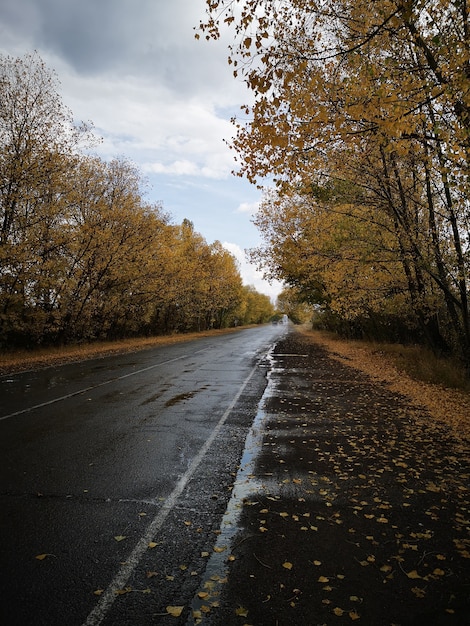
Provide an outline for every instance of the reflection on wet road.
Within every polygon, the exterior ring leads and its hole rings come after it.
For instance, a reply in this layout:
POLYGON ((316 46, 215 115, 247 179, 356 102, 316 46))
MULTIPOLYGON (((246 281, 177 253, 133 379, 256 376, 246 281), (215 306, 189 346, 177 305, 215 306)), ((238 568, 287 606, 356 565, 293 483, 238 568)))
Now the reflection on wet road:
MULTIPOLYGON (((204 573, 204 582, 197 594, 194 596, 187 624, 189 626, 200 623, 204 609, 207 603, 205 590, 210 584, 210 596, 216 597, 220 594, 228 572, 228 564, 231 558, 227 551, 233 548, 233 540, 239 528, 238 523, 242 507, 249 505, 249 496, 257 492, 263 486, 257 480, 254 473, 255 463, 263 444, 264 434, 263 423, 266 417, 263 407, 265 399, 271 394, 270 368, 268 371, 268 383, 259 404, 254 420, 247 436, 243 452, 233 487, 232 494, 225 511, 216 543, 210 557, 204 573)), ((271 351, 267 355, 267 361, 272 362, 271 351)))

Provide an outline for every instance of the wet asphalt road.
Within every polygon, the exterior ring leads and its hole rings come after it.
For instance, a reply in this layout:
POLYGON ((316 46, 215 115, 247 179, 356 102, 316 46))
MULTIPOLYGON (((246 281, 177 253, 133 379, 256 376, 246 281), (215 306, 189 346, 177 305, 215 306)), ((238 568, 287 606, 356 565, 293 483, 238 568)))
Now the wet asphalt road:
POLYGON ((171 623, 165 607, 188 605, 199 587, 215 545, 249 427, 255 418, 266 383, 270 349, 288 332, 285 326, 267 326, 150 350, 0 378, 0 594, 0 625, 5 626, 81 626, 171 623), (118 602, 122 595, 133 601, 118 602))

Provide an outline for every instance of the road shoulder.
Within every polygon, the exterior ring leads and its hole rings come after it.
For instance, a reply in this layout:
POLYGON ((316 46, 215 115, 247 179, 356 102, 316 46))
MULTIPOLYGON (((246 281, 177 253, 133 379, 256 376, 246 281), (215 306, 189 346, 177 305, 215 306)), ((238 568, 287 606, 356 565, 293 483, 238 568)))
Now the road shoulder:
POLYGON ((468 443, 444 423, 433 419, 428 410, 352 365, 348 360, 333 357, 323 346, 296 332, 279 343, 274 353, 268 393, 263 400, 264 421, 258 456, 246 481, 238 528, 227 562, 228 574, 219 599, 208 597, 200 623, 269 626, 296 624, 348 624, 355 622, 377 626, 399 624, 467 625, 470 608, 468 590, 470 582, 469 497, 470 464, 468 443))

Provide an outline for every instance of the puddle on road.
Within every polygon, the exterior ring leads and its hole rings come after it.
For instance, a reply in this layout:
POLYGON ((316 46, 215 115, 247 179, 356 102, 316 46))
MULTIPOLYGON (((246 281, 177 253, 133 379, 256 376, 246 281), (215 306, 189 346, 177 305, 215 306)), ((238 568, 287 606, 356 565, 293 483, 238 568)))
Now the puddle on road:
POLYGON ((170 399, 165 403, 165 407, 170 407, 175 405, 188 399, 191 399, 199 391, 191 391, 189 392, 183 393, 176 396, 170 399))
POLYGON ((204 623, 204 614, 211 610, 211 605, 215 608, 214 603, 218 601, 228 570, 227 558, 229 559, 233 540, 238 530, 238 524, 244 501, 249 496, 262 489, 263 484, 257 481, 252 473, 256 460, 262 449, 266 414, 263 409, 266 400, 272 393, 273 383, 270 376, 273 369, 273 356, 270 351, 267 356, 268 366, 268 380, 266 388, 258 405, 258 410, 245 442, 245 446, 230 499, 222 521, 218 537, 205 569, 202 585, 194 597, 186 626, 192 626, 204 623))

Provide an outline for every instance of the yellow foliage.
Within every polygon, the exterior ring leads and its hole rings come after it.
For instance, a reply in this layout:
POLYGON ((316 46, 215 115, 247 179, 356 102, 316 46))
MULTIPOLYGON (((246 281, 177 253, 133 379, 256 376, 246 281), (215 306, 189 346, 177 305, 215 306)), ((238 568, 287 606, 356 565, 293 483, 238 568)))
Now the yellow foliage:
POLYGON ((275 179, 279 196, 270 195, 256 220, 265 244, 251 255, 268 274, 286 281, 304 301, 322 303, 348 321, 374 312, 399 318, 405 326, 410 323, 437 344, 452 343, 467 359, 470 346, 470 314, 468 302, 470 263, 465 251, 468 238, 468 199, 470 188, 467 175, 470 150, 470 50, 466 37, 468 22, 466 4, 434 0, 429 3, 401 3, 396 1, 328 0, 320 4, 304 2, 264 2, 260 12, 257 0, 242 0, 235 13, 231 0, 207 1, 208 20, 199 27, 209 37, 218 37, 218 19, 225 14, 237 40, 230 53, 230 62, 238 64, 255 96, 253 106, 246 106, 247 120, 235 120, 237 134, 232 143, 241 160, 240 174, 252 181, 268 176, 275 179), (249 32, 270 33, 267 38, 245 36, 249 32), (431 317, 435 323, 432 339, 428 328, 431 317), (262 54, 254 54, 262 45, 262 54))

